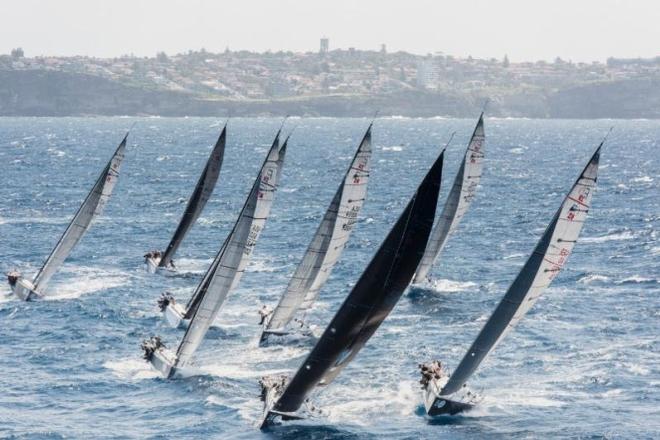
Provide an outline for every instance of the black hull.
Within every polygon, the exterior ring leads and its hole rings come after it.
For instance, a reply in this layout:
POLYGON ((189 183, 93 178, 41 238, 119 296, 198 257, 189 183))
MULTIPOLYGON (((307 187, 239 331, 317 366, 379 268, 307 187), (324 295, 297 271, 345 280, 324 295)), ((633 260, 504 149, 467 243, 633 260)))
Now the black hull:
POLYGON ((455 401, 442 398, 436 398, 433 404, 429 410, 428 409, 427 415, 431 416, 454 415, 467 411, 473 408, 475 406, 472 404, 455 401))

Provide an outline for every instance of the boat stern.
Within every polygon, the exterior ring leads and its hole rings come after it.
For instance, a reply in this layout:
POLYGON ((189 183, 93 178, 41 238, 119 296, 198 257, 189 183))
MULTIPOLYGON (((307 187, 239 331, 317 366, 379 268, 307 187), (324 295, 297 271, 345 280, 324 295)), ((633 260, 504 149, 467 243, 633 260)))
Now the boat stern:
POLYGON ((443 388, 449 379, 449 375, 443 370, 439 361, 434 361, 419 365, 421 371, 422 377, 420 381, 423 391, 423 397, 426 414, 430 416, 454 415, 472 409, 476 403, 476 395, 465 387, 460 391, 447 396, 441 394, 443 388))
POLYGON ((172 377, 176 371, 176 355, 165 346, 160 337, 154 336, 142 342, 141 347, 143 351, 143 358, 147 361, 166 378, 168 379, 172 377))
POLYGON ((158 300, 158 306, 162 313, 167 324, 174 328, 184 327, 186 322, 186 311, 183 306, 176 302, 172 294, 168 292, 164 292, 158 300))
POLYGON ((37 292, 33 283, 26 279, 22 277, 20 273, 14 271, 7 274, 7 279, 13 293, 20 299, 24 301, 29 301, 40 298, 43 296, 37 292))

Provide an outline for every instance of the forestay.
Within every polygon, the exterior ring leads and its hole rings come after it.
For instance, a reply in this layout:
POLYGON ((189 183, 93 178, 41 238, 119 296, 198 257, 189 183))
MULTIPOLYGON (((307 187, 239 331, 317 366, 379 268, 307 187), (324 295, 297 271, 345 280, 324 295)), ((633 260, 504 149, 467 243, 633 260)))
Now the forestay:
POLYGON ((357 354, 389 314, 408 285, 423 254, 433 223, 441 179, 444 151, 437 159, 373 258, 307 358, 295 374, 274 406, 274 411, 293 412, 299 409, 308 395, 316 386, 329 384, 357 354))
POLYGON ((183 215, 174 234, 159 263, 159 267, 168 267, 181 243, 202 212, 213 192, 217 182, 223 162, 226 140, 226 125, 225 125, 207 161, 204 169, 198 180, 194 191, 189 200, 183 215))
POLYGON ((128 133, 127 133, 92 188, 43 266, 37 274, 34 280, 34 291, 43 291, 50 279, 54 275, 89 228, 94 219, 101 214, 110 197, 118 179, 120 167, 124 156, 128 133))
POLYGON ((267 330, 274 329, 282 329, 288 325, 296 312, 305 312, 315 302, 321 288, 327 280, 340 257, 348 241, 366 197, 371 153, 371 132, 372 124, 370 124, 338 189, 300 263, 290 281, 286 291, 280 300, 267 326, 267 330))
POLYGON ((269 215, 277 185, 280 177, 288 140, 279 148, 279 131, 266 159, 232 230, 201 283, 197 299, 192 300, 195 305, 189 325, 176 353, 176 361, 178 365, 183 366, 190 361, 192 356, 201 343, 208 329, 216 317, 229 292, 237 285, 251 256, 253 249, 269 215))
POLYGON ((475 196, 481 177, 483 165, 485 138, 483 119, 483 112, 480 116, 469 143, 462 162, 442 211, 429 239, 424 255, 412 283, 421 283, 426 279, 430 270, 444 247, 449 236, 455 231, 475 196))
POLYGON ((588 213, 596 183, 602 142, 556 213, 533 252, 472 345, 439 394, 449 395, 459 390, 486 357, 510 329, 521 320, 560 271, 574 247, 588 213))

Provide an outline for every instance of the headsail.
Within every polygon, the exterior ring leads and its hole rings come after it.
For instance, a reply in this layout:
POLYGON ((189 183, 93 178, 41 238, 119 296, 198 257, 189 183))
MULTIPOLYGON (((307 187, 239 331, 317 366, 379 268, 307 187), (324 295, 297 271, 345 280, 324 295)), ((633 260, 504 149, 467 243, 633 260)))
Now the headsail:
POLYGON ((66 259, 88 229, 95 218, 101 214, 117 182, 120 168, 124 155, 128 134, 127 133, 106 166, 60 239, 43 266, 37 274, 33 282, 35 291, 43 291, 49 281, 66 259))
POLYGON ((327 280, 335 264, 339 259, 346 245, 366 197, 371 153, 371 129, 373 124, 370 124, 338 189, 300 263, 290 281, 286 291, 279 301, 267 326, 267 330, 274 329, 281 329, 288 325, 296 312, 307 310, 316 299, 321 288, 327 280))
POLYGON ((279 141, 279 131, 256 180, 233 228, 201 283, 191 303, 193 305, 190 323, 176 353, 176 364, 182 366, 189 362, 192 356, 201 343, 208 329, 216 317, 229 292, 237 285, 248 263, 254 247, 269 215, 275 192, 280 176, 288 140, 279 148, 279 141))
POLYGON ((389 314, 408 285, 422 256, 433 224, 441 179, 444 151, 438 158, 420 185, 396 223, 390 231, 371 261, 307 358, 287 386, 273 407, 274 411, 293 412, 299 409, 308 394, 318 385, 325 385, 332 381, 357 354, 389 314))
POLYGON ((483 112, 478 121, 468 145, 465 155, 439 218, 434 227, 422 260, 413 279, 413 283, 420 283, 424 281, 443 248, 449 236, 455 231, 466 212, 474 197, 482 174, 485 137, 483 118, 483 112))
POLYGON ((226 123, 208 159, 204 169, 189 200, 183 215, 176 230, 159 263, 158 267, 168 267, 173 257, 185 236, 196 221, 200 215, 213 192, 217 182, 223 161, 226 139, 226 131, 227 127, 226 123))
POLYGON ((558 274, 572 251, 586 219, 590 206, 593 193, 596 185, 601 143, 551 221, 533 252, 470 348, 441 391, 440 395, 448 395, 458 391, 497 344, 511 328, 517 324, 532 307, 538 298, 558 274))

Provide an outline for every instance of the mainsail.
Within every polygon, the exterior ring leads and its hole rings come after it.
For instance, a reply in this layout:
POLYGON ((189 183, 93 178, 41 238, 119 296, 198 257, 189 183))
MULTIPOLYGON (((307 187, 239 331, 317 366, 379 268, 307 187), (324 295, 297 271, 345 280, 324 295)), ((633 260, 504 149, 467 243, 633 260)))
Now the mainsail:
POLYGON ((186 235, 200 215, 213 192, 217 182, 223 161, 226 139, 226 125, 225 125, 208 159, 204 169, 189 200, 183 215, 176 230, 159 263, 158 267, 168 267, 180 245, 186 235))
POLYGON ((43 266, 37 274, 33 282, 35 291, 43 291, 51 278, 57 271, 89 228, 93 220, 101 214, 117 182, 120 168, 124 155, 128 133, 127 133, 92 188, 43 266))
POLYGON ((191 321, 176 353, 176 365, 183 366, 187 364, 207 333, 208 329, 216 317, 229 292, 237 285, 248 263, 255 245, 269 215, 285 156, 288 139, 279 148, 279 131, 256 180, 233 228, 197 290, 191 302, 191 321))
POLYGON ((338 189, 300 263, 290 281, 286 291, 279 301, 267 326, 266 331, 273 329, 282 329, 288 325, 296 312, 304 312, 311 306, 318 296, 320 290, 328 278, 346 245, 366 197, 369 174, 369 164, 371 156, 371 132, 372 124, 370 124, 338 189))
POLYGON ((434 163, 396 223, 390 231, 371 261, 307 358, 288 384, 273 407, 274 412, 293 412, 298 410, 310 392, 318 385, 328 385, 350 361, 355 357, 391 311, 408 285, 424 251, 433 223, 441 179, 444 151, 434 163))
POLYGON ((596 185, 601 143, 551 221, 533 252, 468 351, 441 391, 439 395, 449 395, 458 391, 508 331, 520 321, 531 308, 542 293, 558 274, 570 255, 586 219, 596 185))
POLYGON ((415 284, 423 282, 427 277, 430 270, 444 247, 448 237, 455 231, 475 196, 476 191, 481 177, 483 164, 485 135, 482 112, 468 145, 465 155, 439 218, 433 229, 425 252, 413 280, 415 284))

